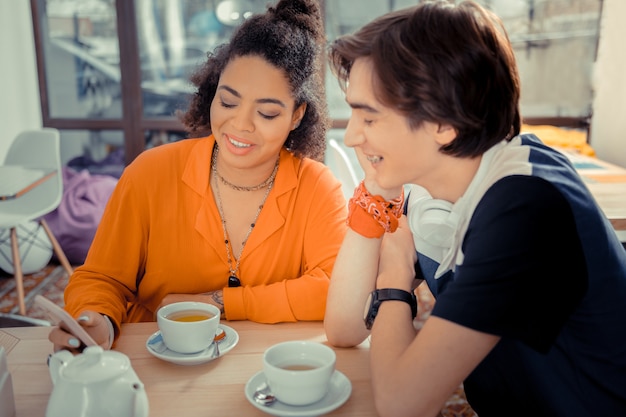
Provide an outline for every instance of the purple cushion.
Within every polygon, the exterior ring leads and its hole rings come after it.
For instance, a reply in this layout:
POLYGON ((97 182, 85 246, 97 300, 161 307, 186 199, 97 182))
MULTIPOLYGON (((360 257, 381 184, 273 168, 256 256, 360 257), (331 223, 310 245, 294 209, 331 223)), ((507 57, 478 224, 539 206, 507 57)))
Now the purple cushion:
POLYGON ((117 179, 107 175, 92 175, 87 170, 77 171, 68 167, 63 167, 63 182, 64 190, 61 202, 56 210, 44 216, 50 227, 71 264, 78 265, 84 263, 85 258, 92 241, 106 205, 111 194, 117 183, 117 179))

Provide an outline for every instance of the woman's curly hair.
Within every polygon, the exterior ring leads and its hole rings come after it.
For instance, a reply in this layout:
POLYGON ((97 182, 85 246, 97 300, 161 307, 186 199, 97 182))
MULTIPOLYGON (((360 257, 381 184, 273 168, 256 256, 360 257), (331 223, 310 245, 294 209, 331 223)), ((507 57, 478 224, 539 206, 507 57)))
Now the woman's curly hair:
POLYGON ((322 76, 322 55, 325 45, 325 33, 323 27, 320 7, 317 0, 281 0, 273 7, 269 7, 266 13, 251 16, 236 30, 229 42, 219 46, 214 51, 207 54, 208 60, 189 78, 198 90, 192 97, 188 110, 180 114, 180 118, 191 137, 205 136, 211 133, 210 107, 215 95, 220 76, 227 65, 233 58, 252 55, 260 57, 283 71, 290 84, 296 108, 303 103, 307 104, 306 112, 299 126, 290 132, 284 146, 299 157, 307 157, 321 161, 324 157, 326 134, 330 124, 322 76))

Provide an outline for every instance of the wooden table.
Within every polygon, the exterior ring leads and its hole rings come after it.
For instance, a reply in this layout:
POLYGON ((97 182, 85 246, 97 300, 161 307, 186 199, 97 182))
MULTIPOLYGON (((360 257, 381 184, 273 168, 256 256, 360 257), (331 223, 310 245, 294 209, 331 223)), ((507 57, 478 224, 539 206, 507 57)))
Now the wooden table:
MULTIPOLYGON (((152 356, 145 346, 147 338, 158 329, 156 323, 125 324, 115 349, 129 356, 134 370, 144 384, 148 395, 151 417, 166 416, 252 416, 265 417, 269 415, 251 405, 245 397, 244 388, 247 381, 262 368, 262 355, 265 349, 278 342, 289 340, 311 340, 327 343, 322 322, 304 322, 267 325, 244 321, 222 323, 235 329, 240 337, 237 346, 220 358, 204 364, 193 366, 182 366, 169 363, 152 356)), ((51 327, 0 328, 0 343, 8 352, 9 369, 12 375, 17 413, 16 417, 44 416, 52 385, 46 361, 53 348, 47 337, 51 327)), ((367 341, 356 348, 345 349, 337 348, 337 369, 346 375, 352 383, 352 393, 346 403, 328 416, 376 416, 370 383, 369 358, 369 345, 367 341)))

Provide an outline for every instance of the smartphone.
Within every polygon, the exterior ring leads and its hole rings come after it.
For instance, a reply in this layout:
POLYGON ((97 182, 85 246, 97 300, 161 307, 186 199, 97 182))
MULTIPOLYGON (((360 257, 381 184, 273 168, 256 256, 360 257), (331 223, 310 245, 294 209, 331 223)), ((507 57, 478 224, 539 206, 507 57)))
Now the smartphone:
POLYGON ((54 324, 77 337, 85 346, 94 346, 98 345, 84 328, 66 311, 48 299, 40 295, 36 295, 34 302, 37 306, 44 310, 50 318, 54 324))

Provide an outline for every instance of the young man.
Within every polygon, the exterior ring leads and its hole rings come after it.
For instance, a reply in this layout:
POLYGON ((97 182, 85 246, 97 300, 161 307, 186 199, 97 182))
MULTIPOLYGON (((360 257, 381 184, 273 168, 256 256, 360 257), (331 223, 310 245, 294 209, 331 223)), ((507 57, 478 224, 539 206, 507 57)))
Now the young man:
POLYGON ((381 16, 352 35, 343 36, 330 46, 331 66, 344 87, 348 104, 354 109, 346 131, 345 144, 354 147, 366 177, 349 203, 348 231, 333 270, 325 319, 328 341, 337 346, 355 346, 371 334, 372 384, 380 416, 435 415, 458 385, 463 382, 469 403, 480 416, 626 416, 626 253, 604 215, 567 159, 531 134, 520 136, 520 84, 514 55, 504 28, 496 15, 469 1, 456 5, 439 0, 381 16), (437 299, 432 313, 418 333, 412 324, 417 310, 413 288, 424 279, 437 299), (402 217, 403 184, 414 184, 408 197, 408 212, 402 217))

